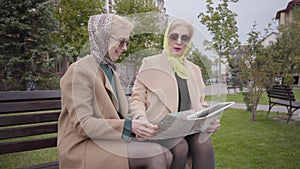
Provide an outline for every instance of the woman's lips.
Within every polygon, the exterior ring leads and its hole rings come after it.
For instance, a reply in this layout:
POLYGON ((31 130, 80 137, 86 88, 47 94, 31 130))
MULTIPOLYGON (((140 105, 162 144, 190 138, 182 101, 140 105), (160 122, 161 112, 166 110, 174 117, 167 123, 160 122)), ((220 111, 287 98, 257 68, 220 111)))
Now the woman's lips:
POLYGON ((121 53, 121 51, 120 53, 117 49, 115 52, 118 57, 121 53))
POLYGON ((175 51, 177 51, 177 52, 181 50, 182 49, 178 47, 174 47, 175 51))

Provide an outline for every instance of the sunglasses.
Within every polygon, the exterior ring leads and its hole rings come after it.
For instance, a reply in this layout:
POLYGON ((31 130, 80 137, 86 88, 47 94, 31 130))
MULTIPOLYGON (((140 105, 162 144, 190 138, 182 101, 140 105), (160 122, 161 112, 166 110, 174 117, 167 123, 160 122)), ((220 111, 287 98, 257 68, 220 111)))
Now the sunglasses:
MULTIPOLYGON (((168 36, 170 41, 173 42, 177 42, 179 38, 179 34, 175 33, 173 33, 168 36)), ((190 39, 190 37, 186 35, 181 35, 180 39, 182 43, 186 44, 189 43, 190 39)))
POLYGON ((115 38, 116 37, 111 36, 112 39, 118 42, 119 42, 119 46, 120 48, 124 47, 125 44, 127 46, 125 47, 129 47, 130 44, 129 41, 123 38, 119 39, 115 38))

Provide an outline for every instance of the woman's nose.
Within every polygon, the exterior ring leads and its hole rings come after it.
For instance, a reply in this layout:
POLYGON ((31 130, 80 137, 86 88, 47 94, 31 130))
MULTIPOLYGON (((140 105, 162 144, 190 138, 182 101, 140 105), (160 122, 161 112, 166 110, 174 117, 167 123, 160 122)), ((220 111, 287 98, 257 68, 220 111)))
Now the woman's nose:
POLYGON ((178 38, 176 41, 177 44, 181 44, 182 43, 181 38, 178 38))
POLYGON ((126 43, 120 48, 124 51, 125 51, 129 48, 128 47, 126 43))

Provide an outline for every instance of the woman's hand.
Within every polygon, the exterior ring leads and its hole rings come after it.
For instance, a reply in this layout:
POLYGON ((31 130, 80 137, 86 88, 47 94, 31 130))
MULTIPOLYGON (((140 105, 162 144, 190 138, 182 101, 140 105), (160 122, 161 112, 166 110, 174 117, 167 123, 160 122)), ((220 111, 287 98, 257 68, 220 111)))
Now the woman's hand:
POLYGON ((211 122, 209 127, 207 128, 206 132, 209 133, 213 133, 219 130, 220 128, 220 124, 221 126, 220 121, 218 118, 217 120, 215 120, 211 122))
POLYGON ((151 137, 152 137, 155 132, 157 132, 158 128, 158 126, 145 121, 137 120, 133 120, 132 123, 132 131, 136 136, 137 139, 141 141, 147 140, 151 137))

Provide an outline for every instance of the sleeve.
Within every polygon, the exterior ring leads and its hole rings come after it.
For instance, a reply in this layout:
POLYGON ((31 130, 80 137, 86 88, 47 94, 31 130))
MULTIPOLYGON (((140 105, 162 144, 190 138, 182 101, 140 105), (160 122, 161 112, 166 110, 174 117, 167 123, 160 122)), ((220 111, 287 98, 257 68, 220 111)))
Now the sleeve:
MULTIPOLYGON (((91 67, 83 65, 79 66, 73 65, 67 73, 67 74, 61 81, 61 88, 63 100, 63 104, 67 110, 68 114, 68 122, 72 128, 72 130, 76 131, 80 136, 85 138, 100 139, 121 139, 124 128, 125 123, 124 119, 111 118, 107 118, 100 117, 95 115, 95 111, 104 111, 95 109, 98 106, 93 105, 95 101, 95 93, 94 89, 95 77, 95 72, 91 71, 91 67)), ((102 103, 97 101, 98 104, 103 104, 105 103, 110 104, 107 102, 102 103)), ((96 114, 102 114, 105 112, 99 112, 96 114)))
POLYGON ((136 75, 136 79, 133 86, 132 90, 132 94, 129 99, 129 117, 132 119, 136 119, 148 121, 147 118, 145 111, 146 111, 147 99, 147 92, 149 92, 146 86, 139 80, 139 76, 143 76, 141 73, 146 64, 146 59, 143 59, 142 63, 140 67, 139 73, 136 75))
POLYGON ((131 131, 132 129, 132 121, 128 119, 125 119, 124 130, 123 128, 122 138, 124 141, 128 141, 132 133, 131 131))
POLYGON ((147 93, 147 88, 137 79, 136 79, 132 90, 132 94, 129 99, 129 117, 132 119, 141 119, 147 120, 145 112, 146 111, 146 107, 147 101, 146 103, 147 93))

